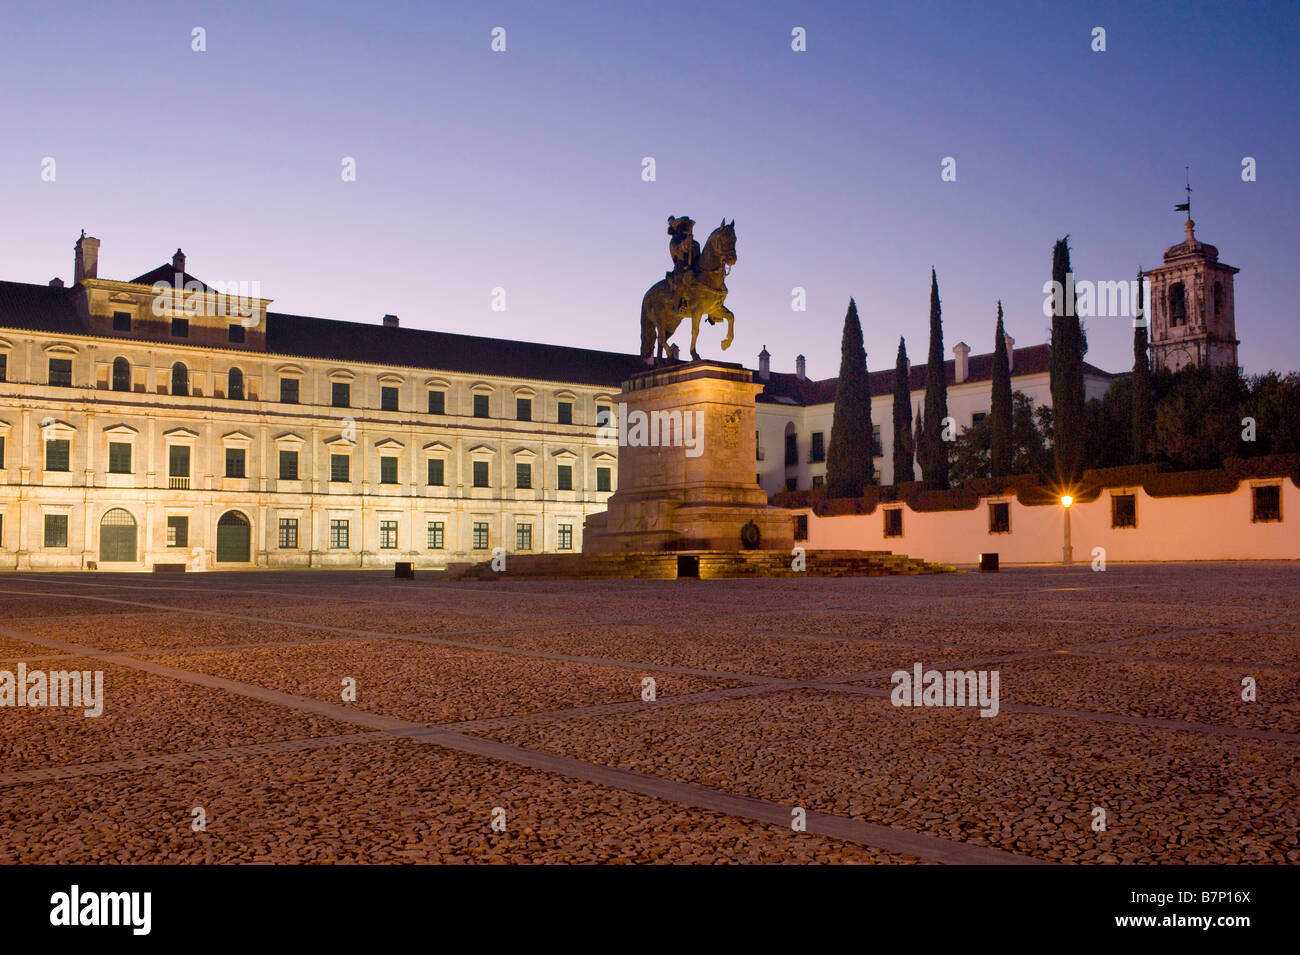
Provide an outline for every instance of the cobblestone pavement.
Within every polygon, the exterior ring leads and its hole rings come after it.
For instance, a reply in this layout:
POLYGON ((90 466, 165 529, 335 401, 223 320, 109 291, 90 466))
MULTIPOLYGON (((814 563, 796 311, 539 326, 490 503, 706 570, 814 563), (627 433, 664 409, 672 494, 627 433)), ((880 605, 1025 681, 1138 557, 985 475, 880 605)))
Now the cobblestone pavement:
POLYGON ((103 715, 87 718, 82 708, 0 706, 0 862, 681 862, 1010 863, 1300 862, 1300 567, 1282 562, 1006 569, 1000 574, 809 580, 480 582, 398 581, 380 571, 183 575, 0 574, 0 703, 6 672, 103 671, 103 715), (923 669, 997 672, 998 713, 982 717, 978 706, 895 706, 892 673, 923 669))

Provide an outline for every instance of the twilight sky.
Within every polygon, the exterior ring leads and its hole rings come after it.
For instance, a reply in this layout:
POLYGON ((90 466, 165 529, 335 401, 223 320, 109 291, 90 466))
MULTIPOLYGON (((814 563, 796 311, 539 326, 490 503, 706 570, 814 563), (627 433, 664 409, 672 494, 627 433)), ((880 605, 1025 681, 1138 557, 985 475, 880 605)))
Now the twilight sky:
MULTIPOLYGON (((1235 267, 1240 358, 1247 372, 1300 369, 1295 281, 1300 229, 1296 162, 1300 149, 1300 5, 1293 3, 977 3, 551 2, 541 3, 29 3, 7 7, 0 32, 0 279, 71 281, 73 243, 82 228, 102 240, 100 276, 129 279, 186 250, 189 271, 203 279, 257 281, 275 310, 373 323, 392 311, 408 326, 636 352, 640 295, 669 268, 666 216, 692 215, 700 242, 723 217, 736 219, 738 262, 728 281, 737 340, 720 353, 721 326, 701 330, 701 355, 753 364, 765 343, 782 371, 803 351, 813 378, 835 375, 846 302, 857 297, 871 369, 892 367, 900 333, 914 362, 926 357, 930 265, 938 269, 947 351, 959 340, 990 351, 997 298, 1018 346, 1048 340, 1041 285, 1049 278, 1053 240, 1069 233, 1078 279, 1125 280, 1181 239, 1184 165, 1190 165, 1197 233, 1235 267), (506 28, 506 53, 491 52, 491 29, 506 28), (956 158, 957 181, 941 182, 940 161, 956 158), (807 312, 791 311, 793 287, 807 289, 807 312), (807 30, 807 52, 791 51, 792 28, 807 30), (1095 26, 1106 28, 1106 53, 1089 49, 1095 26), (341 180, 342 158, 356 158, 357 181, 341 180), (1257 182, 1241 181, 1245 156, 1257 160, 1257 182), (506 289, 506 312, 491 310, 493 287, 506 289), (206 29, 206 52, 191 51, 193 28, 206 29), (655 158, 657 180, 642 181, 642 157, 655 158), (55 158, 55 182, 41 181, 44 158, 55 158)), ((1129 319, 1089 320, 1089 361, 1114 372, 1132 366, 1129 319)))

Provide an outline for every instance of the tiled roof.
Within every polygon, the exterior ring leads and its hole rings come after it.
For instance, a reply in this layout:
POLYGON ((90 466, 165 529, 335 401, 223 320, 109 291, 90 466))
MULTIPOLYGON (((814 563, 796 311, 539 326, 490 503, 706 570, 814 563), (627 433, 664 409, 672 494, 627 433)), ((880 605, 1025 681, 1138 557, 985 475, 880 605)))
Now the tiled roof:
POLYGON ((0 326, 17 329, 77 334, 84 333, 84 329, 73 306, 69 288, 0 281, 0 326))
MULTIPOLYGON (((164 264, 142 275, 130 280, 131 283, 151 286, 160 281, 170 287, 175 287, 177 273, 175 267, 169 263, 164 264)), ((180 280, 181 288, 194 288, 196 283, 199 290, 205 291, 211 289, 208 285, 187 272, 182 272, 180 280)))
MULTIPOLYGON (((801 380, 794 374, 773 372, 765 389, 758 397, 759 401, 800 405, 816 405, 834 402, 838 379, 801 380)), ((1012 377, 1045 373, 1050 369, 1050 345, 1042 344, 1014 349, 1012 377)), ((993 356, 992 352, 968 357, 968 382, 992 380, 993 356)), ((894 383, 894 368, 868 373, 870 395, 874 397, 892 394, 894 383)), ((926 364, 916 362, 910 366, 909 386, 912 392, 926 388, 926 364)), ((945 362, 946 381, 950 387, 956 385, 954 359, 945 362)), ((1116 376, 1084 362, 1085 373, 1104 378, 1112 378, 1116 376)))
POLYGON ((267 351, 282 355, 404 366, 463 373, 608 386, 613 389, 633 373, 645 369, 638 356, 562 346, 332 320, 268 312, 267 317, 267 351))

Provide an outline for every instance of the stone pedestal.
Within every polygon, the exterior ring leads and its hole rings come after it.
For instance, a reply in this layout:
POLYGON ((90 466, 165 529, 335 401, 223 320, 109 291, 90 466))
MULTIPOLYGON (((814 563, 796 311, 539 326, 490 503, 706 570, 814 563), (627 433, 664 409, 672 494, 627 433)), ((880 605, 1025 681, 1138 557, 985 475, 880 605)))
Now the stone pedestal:
POLYGON ((756 483, 755 397, 763 389, 741 365, 700 361, 647 370, 625 381, 615 409, 616 427, 607 429, 604 439, 618 443, 618 487, 604 512, 586 518, 582 551, 589 554, 695 550, 728 551, 755 549, 791 551, 794 527, 789 512, 767 506, 767 496, 756 483))

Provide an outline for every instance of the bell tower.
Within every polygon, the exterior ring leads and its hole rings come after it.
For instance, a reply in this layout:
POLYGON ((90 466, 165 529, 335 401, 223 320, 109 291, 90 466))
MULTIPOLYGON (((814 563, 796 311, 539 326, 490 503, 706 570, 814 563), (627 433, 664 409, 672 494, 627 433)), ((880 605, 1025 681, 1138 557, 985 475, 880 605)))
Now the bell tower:
POLYGON ((1174 371, 1190 366, 1205 367, 1236 367, 1238 341, 1236 336, 1233 281, 1239 269, 1219 262, 1217 247, 1197 240, 1194 232, 1195 224, 1190 217, 1190 202, 1177 207, 1188 212, 1184 241, 1164 251, 1163 266, 1145 272, 1144 277, 1150 281, 1150 355, 1152 368, 1174 371))

